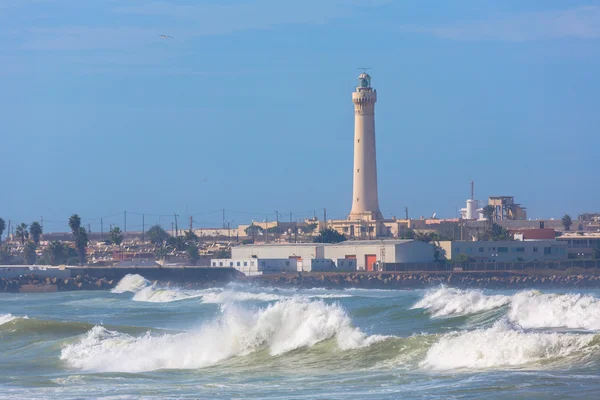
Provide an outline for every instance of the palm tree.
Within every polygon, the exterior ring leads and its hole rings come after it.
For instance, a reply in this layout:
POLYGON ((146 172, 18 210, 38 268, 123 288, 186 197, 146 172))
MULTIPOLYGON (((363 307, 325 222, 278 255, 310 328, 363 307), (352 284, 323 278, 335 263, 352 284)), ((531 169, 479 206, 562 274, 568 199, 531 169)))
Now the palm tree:
POLYGON ((28 225, 24 223, 19 224, 16 229, 16 234, 17 236, 20 240, 22 245, 24 245, 25 241, 28 239, 29 235, 27 228, 28 225))
POLYGON ((42 228, 40 223, 36 221, 31 224, 29 231, 33 241, 37 246, 39 243, 42 232, 42 228))
POLYGON ((118 226, 114 226, 110 231, 110 241, 114 244, 118 246, 122 243, 123 239, 123 235, 119 227, 118 226))
POLYGON ((567 214, 562 217, 562 223, 565 230, 565 231, 569 231, 572 224, 573 223, 571 217, 567 214))
POLYGON ((1 244, 2 235, 6 227, 5 221, 1 218, 0 219, 0 242, 1 244))
POLYGON ((491 222, 495 213, 495 207, 492 205, 486 205, 482 210, 484 217, 489 221, 487 222, 491 222))
POLYGON ((25 260, 28 265, 32 265, 35 264, 37 258, 36 249, 37 245, 33 242, 29 241, 25 247, 24 252, 24 254, 25 260))
POLYGON ((72 231, 74 237, 74 241, 79 255, 79 260, 81 264, 84 264, 86 259, 86 247, 88 243, 88 236, 85 228, 81 227, 81 218, 77 214, 73 214, 69 219, 69 225, 72 231))

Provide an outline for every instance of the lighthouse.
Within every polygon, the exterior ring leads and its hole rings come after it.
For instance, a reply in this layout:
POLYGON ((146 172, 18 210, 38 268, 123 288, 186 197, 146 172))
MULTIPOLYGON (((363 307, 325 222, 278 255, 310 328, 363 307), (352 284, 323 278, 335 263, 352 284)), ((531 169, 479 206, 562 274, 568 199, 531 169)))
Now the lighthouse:
POLYGON ((370 221, 384 219, 379 209, 377 175, 375 128, 374 114, 375 104, 377 100, 377 92, 371 86, 371 76, 365 72, 358 77, 359 83, 352 95, 355 113, 354 148, 353 189, 352 207, 348 219, 353 220, 370 221))

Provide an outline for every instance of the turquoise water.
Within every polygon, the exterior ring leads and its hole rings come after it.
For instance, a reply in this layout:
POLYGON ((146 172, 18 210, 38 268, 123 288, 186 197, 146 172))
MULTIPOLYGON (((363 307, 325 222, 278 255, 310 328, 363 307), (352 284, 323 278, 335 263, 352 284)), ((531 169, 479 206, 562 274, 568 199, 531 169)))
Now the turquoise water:
POLYGON ((143 399, 242 399, 433 399, 598 398, 600 362, 600 292, 480 291, 440 287, 425 291, 345 290, 281 290, 238 285, 199 291, 154 288, 140 276, 126 276, 115 292, 73 292, 46 294, 0 294, 0 399, 74 399, 78 398, 143 399))

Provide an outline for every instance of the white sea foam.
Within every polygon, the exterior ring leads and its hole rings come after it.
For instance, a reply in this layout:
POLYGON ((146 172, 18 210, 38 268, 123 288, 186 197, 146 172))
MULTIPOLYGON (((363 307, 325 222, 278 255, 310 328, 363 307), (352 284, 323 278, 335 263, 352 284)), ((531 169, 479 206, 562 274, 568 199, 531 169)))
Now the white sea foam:
POLYGON ((220 291, 206 292, 202 295, 202 300, 204 303, 215 304, 224 304, 233 302, 254 301, 273 301, 282 300, 287 297, 269 293, 257 293, 227 290, 220 291))
POLYGON ((150 286, 151 283, 142 276, 138 274, 128 274, 123 277, 115 288, 110 291, 114 293, 118 293, 131 292, 136 293, 148 286, 150 286))
POLYGON ((498 308, 508 304, 511 300, 510 296, 498 295, 484 295, 482 291, 478 290, 464 290, 449 288, 443 286, 434 290, 427 291, 424 297, 413 306, 412 309, 420 308, 428 310, 433 317, 444 317, 466 315, 473 314, 498 308))
POLYGON ((429 350, 422 364, 423 367, 436 370, 467 369, 479 369, 521 367, 531 363, 556 359, 573 355, 578 352, 591 351, 591 347, 587 347, 594 338, 594 334, 548 333, 525 332, 513 329, 504 321, 498 321, 490 328, 458 333, 451 333, 443 335, 429 350))
MULTIPOLYGON (((9 313, 10 314, 0 314, 0 325, 10 322, 18 318, 9 313)), ((27 318, 26 316, 25 318, 27 318)))
POLYGON ((134 301, 143 302, 164 303, 189 299, 194 298, 202 297, 203 293, 192 291, 188 292, 176 289, 168 289, 156 288, 152 286, 148 286, 137 292, 132 299, 134 301))
POLYGON ((231 357, 248 354, 263 348, 268 349, 271 355, 278 355, 303 347, 308 347, 328 339, 335 339, 339 349, 346 350, 367 346, 387 338, 379 335, 369 336, 353 326, 346 312, 337 304, 327 304, 322 301, 311 301, 305 298, 297 297, 290 299, 282 300, 257 310, 250 310, 231 303, 222 307, 222 316, 192 332, 156 336, 146 335, 138 337, 108 330, 100 326, 95 327, 79 340, 65 347, 60 356, 69 366, 86 370, 103 371, 136 372, 163 369, 195 369, 210 365, 231 357))
POLYGON ((510 320, 524 328, 543 328, 562 327, 574 329, 600 330, 600 300, 590 295, 576 294, 543 294, 537 291, 528 291, 518 293, 513 296, 507 315, 510 320))

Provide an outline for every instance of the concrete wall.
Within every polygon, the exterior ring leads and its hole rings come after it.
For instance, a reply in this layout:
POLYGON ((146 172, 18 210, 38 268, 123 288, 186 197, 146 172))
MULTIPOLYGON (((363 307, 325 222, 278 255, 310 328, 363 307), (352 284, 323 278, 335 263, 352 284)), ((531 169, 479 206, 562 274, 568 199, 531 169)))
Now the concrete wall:
POLYGON ((345 258, 352 256, 356 256, 357 268, 360 270, 366 269, 365 258, 366 255, 375 255, 378 261, 393 262, 426 262, 433 261, 433 246, 427 243, 416 241, 378 241, 352 242, 350 241, 343 244, 329 245, 325 247, 325 258, 335 260, 345 258))

